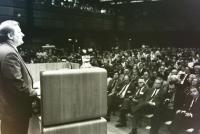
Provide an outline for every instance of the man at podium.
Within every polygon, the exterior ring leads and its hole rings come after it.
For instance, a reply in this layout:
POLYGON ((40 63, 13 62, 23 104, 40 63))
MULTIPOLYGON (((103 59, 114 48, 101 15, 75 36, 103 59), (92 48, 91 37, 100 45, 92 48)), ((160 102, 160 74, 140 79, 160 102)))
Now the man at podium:
POLYGON ((31 115, 32 108, 31 101, 32 96, 36 95, 36 91, 32 89, 33 82, 32 78, 23 60, 18 52, 17 47, 23 44, 23 39, 24 35, 21 30, 19 26, 18 22, 12 20, 8 20, 0 23, 0 65, 1 63, 0 70, 0 110, 1 130, 1 134, 27 134, 28 131, 29 119, 31 115))

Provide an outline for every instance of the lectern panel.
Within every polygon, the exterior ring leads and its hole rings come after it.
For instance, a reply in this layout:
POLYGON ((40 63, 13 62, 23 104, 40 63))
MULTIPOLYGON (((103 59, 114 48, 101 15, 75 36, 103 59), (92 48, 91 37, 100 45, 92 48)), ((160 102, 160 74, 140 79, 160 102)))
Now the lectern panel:
POLYGON ((56 125, 78 121, 92 119, 98 117, 105 116, 107 107, 106 86, 107 73, 105 69, 99 68, 90 68, 86 69, 74 69, 64 70, 46 71, 41 73, 41 79, 40 77, 41 82, 42 108, 42 122, 43 126, 49 126, 56 125))
POLYGON ((102 118, 102 119, 95 120, 82 122, 70 124, 63 125, 54 127, 44 128, 43 130, 43 134, 107 134, 107 127, 106 120, 102 118))

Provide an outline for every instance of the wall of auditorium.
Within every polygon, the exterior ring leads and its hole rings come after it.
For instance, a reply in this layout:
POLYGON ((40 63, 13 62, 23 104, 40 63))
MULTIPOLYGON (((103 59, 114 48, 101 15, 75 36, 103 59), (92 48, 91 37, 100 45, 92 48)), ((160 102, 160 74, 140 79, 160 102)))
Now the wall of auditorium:
POLYGON ((183 42, 186 44, 198 44, 200 41, 197 35, 200 33, 200 16, 199 11, 200 2, 196 0, 193 2, 186 1, 182 2, 168 2, 146 3, 140 3, 133 5, 125 5, 117 8, 121 10, 121 13, 114 15, 110 15, 88 12, 82 12, 79 10, 75 10, 63 8, 55 8, 43 6, 34 2, 37 0, 0 0, 0 22, 9 19, 14 19, 19 21, 23 28, 23 32, 26 34, 25 39, 27 46, 32 46, 39 47, 46 44, 54 44, 62 47, 65 46, 71 49, 76 48, 80 46, 84 47, 91 46, 101 46, 106 47, 114 45, 129 45, 134 46, 138 44, 155 42, 156 43, 168 42, 172 44, 178 42, 183 42), (72 42, 67 40, 72 38, 72 42), (79 42, 74 43, 75 39, 79 42))
POLYGON ((22 22, 23 25, 25 25, 27 20, 27 15, 26 11, 27 5, 26 6, 27 2, 24 0, 1 0, 0 3, 0 21, 3 21, 9 19, 14 19, 19 21, 22 22))
POLYGON ((200 1, 198 0, 191 0, 193 1, 183 0, 180 1, 176 0, 169 0, 161 1, 162 0, 155 2, 147 1, 142 3, 138 3, 126 5, 119 5, 117 8, 121 10, 121 14, 127 18, 126 25, 126 29, 130 32, 144 32, 149 31, 147 32, 154 31, 196 31, 200 30, 200 15, 199 11, 200 1))
MULTIPOLYGON (((107 37, 111 33, 115 33, 119 31, 120 32, 125 30, 125 21, 124 17, 119 16, 109 15, 99 13, 85 12, 78 10, 63 8, 50 7, 39 4, 36 0, 1 0, 0 5, 0 22, 9 19, 13 19, 19 21, 23 28, 22 28, 25 35, 25 41, 28 47, 30 45, 37 47, 49 43, 56 43, 61 46, 66 45, 72 45, 67 41, 69 38, 76 39, 83 42, 81 45, 83 46, 87 46, 87 44, 91 45, 90 41, 91 42, 95 42, 101 39, 107 37), (89 43, 87 41, 89 37, 89 43)), ((104 41, 105 45, 110 43, 105 40, 104 41)), ((103 42, 99 42, 100 45, 103 42)))
POLYGON ((2 21, 8 19, 16 19, 24 23, 22 24, 27 24, 27 21, 32 21, 33 25, 34 28, 38 28, 47 29, 51 28, 55 29, 76 30, 93 30, 97 31, 110 30, 116 29, 114 30, 124 30, 124 25, 125 25, 123 17, 117 17, 110 15, 101 14, 99 13, 85 12, 78 10, 69 9, 65 8, 49 7, 37 3, 32 0, 1 0, 0 5, 0 21, 2 21), (32 20, 27 20, 30 19, 32 20))

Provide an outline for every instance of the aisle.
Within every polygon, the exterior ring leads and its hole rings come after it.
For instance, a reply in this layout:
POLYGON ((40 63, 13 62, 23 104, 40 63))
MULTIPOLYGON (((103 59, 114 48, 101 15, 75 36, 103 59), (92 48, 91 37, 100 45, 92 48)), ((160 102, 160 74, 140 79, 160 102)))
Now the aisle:
POLYGON ((107 123, 107 131, 108 133, 106 134, 128 134, 129 133, 131 129, 129 123, 128 126, 126 127, 119 128, 115 127, 115 124, 117 124, 118 117, 116 116, 112 116, 111 119, 111 121, 107 123))
MULTIPOLYGON (((107 131, 108 133, 106 134, 129 134, 129 133, 131 130, 131 122, 129 119, 127 122, 127 126, 125 127, 118 128, 114 126, 117 124, 118 117, 116 116, 112 116, 111 119, 111 121, 107 123, 107 131)), ((138 134, 148 134, 149 131, 143 128, 144 129, 140 128, 138 130, 138 134)))
MULTIPOLYGON (((129 119, 127 122, 127 126, 125 127, 118 128, 114 126, 117 124, 118 117, 116 116, 112 116, 111 119, 111 121, 107 123, 107 131, 108 133, 106 134, 129 134, 129 133, 131 130, 131 122, 129 119)), ((139 128, 138 130, 138 134, 149 134, 149 130, 148 130, 144 128, 139 128)), ((169 134, 168 130, 167 130, 166 126, 163 126, 160 130, 160 134, 169 134)))

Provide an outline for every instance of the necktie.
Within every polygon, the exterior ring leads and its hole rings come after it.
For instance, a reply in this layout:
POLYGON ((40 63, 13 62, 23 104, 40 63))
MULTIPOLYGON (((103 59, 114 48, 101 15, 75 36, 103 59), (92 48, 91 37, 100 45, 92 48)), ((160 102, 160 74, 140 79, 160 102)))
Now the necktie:
POLYGON ((145 82, 146 85, 149 80, 148 78, 145 82))
POLYGON ((125 95, 129 86, 129 84, 127 84, 123 92, 122 93, 121 97, 124 98, 125 95))
POLYGON ((159 90, 160 89, 155 89, 151 96, 151 98, 154 98, 157 94, 159 90))
POLYGON ((194 99, 193 99, 190 104, 189 108, 189 112, 190 111, 194 103, 194 99))
POLYGON ((193 99, 190 104, 189 111, 190 111, 192 107, 197 100, 198 98, 194 99, 193 99))
POLYGON ((116 87, 117 80, 115 80, 112 84, 112 92, 116 91, 115 90, 115 86, 116 87))
POLYGON ((156 89, 155 89, 152 94, 151 97, 152 99, 156 91, 156 89))
POLYGON ((127 85, 128 84, 124 85, 124 86, 119 93, 120 96, 122 93, 125 89, 127 85))
POLYGON ((141 88, 137 90, 139 91, 136 92, 136 96, 141 92, 144 87, 141 88))
POLYGON ((181 84, 183 84, 185 80, 188 75, 186 74, 181 82, 181 84))
POLYGON ((130 84, 126 84, 119 93, 120 97, 123 98, 124 97, 129 85, 130 84))
POLYGON ((115 84, 116 84, 116 80, 114 80, 111 87, 114 88, 115 84))

